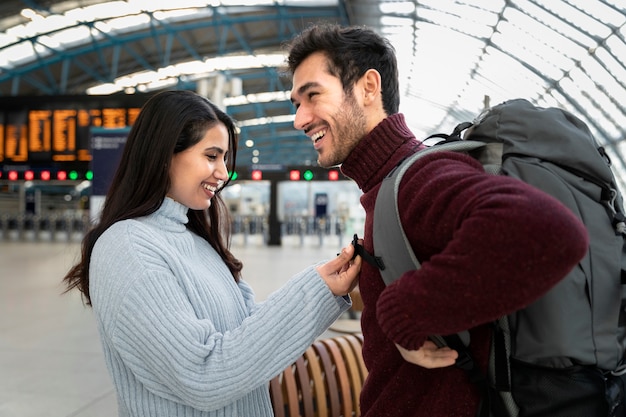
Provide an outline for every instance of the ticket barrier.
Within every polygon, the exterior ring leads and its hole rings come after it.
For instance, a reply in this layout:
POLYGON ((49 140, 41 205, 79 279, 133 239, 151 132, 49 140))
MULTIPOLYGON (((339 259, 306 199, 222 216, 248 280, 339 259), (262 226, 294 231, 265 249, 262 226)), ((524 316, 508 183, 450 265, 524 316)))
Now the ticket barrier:
POLYGON ((285 219, 281 226, 281 233, 283 240, 291 243, 296 242, 296 246, 308 246, 312 245, 321 247, 327 244, 336 244, 341 247, 345 230, 345 224, 343 220, 336 216, 317 217, 313 216, 290 216, 285 219))
POLYGON ((9 241, 80 241, 87 229, 89 220, 88 215, 80 213, 66 214, 60 214, 52 213, 43 215, 39 215, 19 213, 10 213, 0 215, 0 240, 9 241))

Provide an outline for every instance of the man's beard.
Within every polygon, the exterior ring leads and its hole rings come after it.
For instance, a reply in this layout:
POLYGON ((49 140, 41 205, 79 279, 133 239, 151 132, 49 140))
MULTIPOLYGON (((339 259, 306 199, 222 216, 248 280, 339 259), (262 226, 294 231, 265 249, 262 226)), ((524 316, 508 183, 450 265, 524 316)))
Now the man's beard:
POLYGON ((328 168, 342 164, 361 139, 366 135, 366 118, 364 113, 352 96, 348 96, 344 101, 335 115, 331 118, 333 122, 333 141, 330 153, 324 155, 318 154, 318 163, 321 167, 328 168))

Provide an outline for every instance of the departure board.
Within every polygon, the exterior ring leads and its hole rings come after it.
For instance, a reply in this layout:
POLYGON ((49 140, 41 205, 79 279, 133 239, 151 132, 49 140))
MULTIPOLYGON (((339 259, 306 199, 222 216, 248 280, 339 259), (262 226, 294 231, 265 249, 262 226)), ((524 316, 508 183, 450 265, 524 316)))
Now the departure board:
POLYGON ((53 133, 53 152, 52 159, 55 161, 77 161, 77 146, 76 129, 77 123, 76 119, 77 114, 77 110, 73 109, 64 109, 60 110, 54 110, 52 119, 53 133))
POLYGON ((127 126, 126 117, 127 110, 119 108, 103 108, 102 111, 102 127, 107 128, 113 129, 118 128, 122 128, 127 126))
POLYGON ((30 155, 30 158, 36 159, 40 158, 44 160, 51 158, 51 145, 52 131, 51 127, 52 121, 52 111, 48 110, 35 110, 28 113, 28 151, 30 155))
POLYGON ((13 162, 27 162, 29 154, 27 140, 27 121, 28 113, 25 111, 8 111, 5 115, 5 148, 4 159, 13 162))
POLYGON ((0 97, 0 165, 10 165, 31 164, 36 166, 49 164, 88 163, 92 158, 90 146, 91 128, 119 129, 132 126, 149 94, 136 95, 94 96, 4 97, 0 97))
POLYGON ((0 122, 0 161, 3 161, 4 159, 4 141, 5 143, 4 136, 4 123, 0 122))

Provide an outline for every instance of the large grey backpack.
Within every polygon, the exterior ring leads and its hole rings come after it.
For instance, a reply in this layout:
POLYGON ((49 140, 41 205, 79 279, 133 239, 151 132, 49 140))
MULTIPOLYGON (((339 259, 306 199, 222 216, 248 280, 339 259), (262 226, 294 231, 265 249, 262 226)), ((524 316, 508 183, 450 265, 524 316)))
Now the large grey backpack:
POLYGON ((480 161, 487 172, 518 178, 557 198, 575 213, 586 225, 590 240, 589 252, 569 275, 536 302, 494 323, 494 335, 488 375, 481 377, 464 346, 471 343, 467 333, 430 337, 440 345, 449 345, 460 352, 457 364, 470 372, 472 380, 478 381, 486 392, 479 416, 520 416, 580 417, 623 415, 623 390, 616 390, 615 383, 623 387, 624 381, 620 378, 626 344, 625 281, 626 260, 624 244, 626 229, 622 200, 607 156, 582 121, 562 109, 537 107, 522 98, 505 102, 486 111, 475 122, 460 124, 451 135, 432 135, 445 140, 409 157, 387 176, 380 189, 375 206, 373 236, 375 256, 381 266, 381 274, 387 285, 399 278, 403 273, 420 267, 399 221, 397 198, 400 181, 412 163, 426 154, 448 150, 466 152, 480 161), (460 133, 469 128, 468 133, 462 140, 460 133), (609 397, 604 403, 597 395, 609 397))

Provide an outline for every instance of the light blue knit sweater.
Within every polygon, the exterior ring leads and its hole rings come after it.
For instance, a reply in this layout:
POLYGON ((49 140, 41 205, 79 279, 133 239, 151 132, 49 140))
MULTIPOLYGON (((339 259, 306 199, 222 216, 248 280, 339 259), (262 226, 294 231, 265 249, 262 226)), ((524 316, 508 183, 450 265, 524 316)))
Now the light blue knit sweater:
POLYGON ((350 306, 344 297, 335 297, 312 266, 291 278, 281 289, 272 294, 262 303, 255 303, 252 289, 244 282, 236 283, 225 264, 208 243, 185 229, 187 207, 167 198, 159 210, 150 216, 116 223, 99 238, 94 248, 90 268, 90 295, 98 324, 107 366, 117 389, 119 417, 136 416, 204 416, 261 417, 273 415, 268 390, 268 381, 297 359, 313 341, 350 306))

